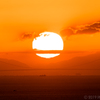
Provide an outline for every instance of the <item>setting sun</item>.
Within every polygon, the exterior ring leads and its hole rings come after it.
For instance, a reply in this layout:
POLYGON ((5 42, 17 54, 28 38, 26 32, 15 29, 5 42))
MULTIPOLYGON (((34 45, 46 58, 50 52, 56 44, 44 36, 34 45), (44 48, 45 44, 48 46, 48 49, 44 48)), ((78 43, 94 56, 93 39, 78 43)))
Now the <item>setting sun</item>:
MULTIPOLYGON (((49 50, 47 51, 52 50, 63 50, 63 41, 61 37, 57 34, 52 32, 42 32, 44 33, 40 33, 39 35, 40 36, 33 40, 33 41, 32 45, 33 49, 40 50, 49 50)), ((40 54, 36 53, 36 55, 41 56, 39 57, 50 58, 60 55, 60 53, 52 54, 48 53, 50 54, 45 53, 47 54, 40 54)))

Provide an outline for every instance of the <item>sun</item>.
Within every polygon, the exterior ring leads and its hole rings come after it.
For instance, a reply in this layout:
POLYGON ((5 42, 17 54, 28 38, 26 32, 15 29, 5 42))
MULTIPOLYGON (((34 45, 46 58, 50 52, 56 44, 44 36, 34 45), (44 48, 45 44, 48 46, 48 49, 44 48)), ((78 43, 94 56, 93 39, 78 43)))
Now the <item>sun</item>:
MULTIPOLYGON (((38 50, 42 50, 42 51, 46 50, 44 51, 57 50, 63 50, 63 41, 60 35, 57 34, 53 32, 42 32, 44 33, 40 33, 39 36, 38 38, 37 36, 37 38, 33 40, 32 44, 32 48, 38 50)), ((55 57, 61 54, 59 53, 46 53, 44 54, 40 53, 36 53, 36 55, 44 58, 50 58, 55 57)))

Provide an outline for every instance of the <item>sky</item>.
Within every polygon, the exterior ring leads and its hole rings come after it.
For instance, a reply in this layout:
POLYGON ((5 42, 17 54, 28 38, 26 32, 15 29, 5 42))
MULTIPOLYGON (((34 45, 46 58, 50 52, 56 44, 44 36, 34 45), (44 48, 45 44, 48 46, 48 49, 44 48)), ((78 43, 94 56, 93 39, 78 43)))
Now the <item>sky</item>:
MULTIPOLYGON (((100 32, 100 0, 0 0, 0 66, 4 67, 0 67, 0 71, 1 75, 6 75, 10 74, 10 70, 12 70, 12 75, 13 74, 15 69, 16 73, 24 74, 24 72, 17 72, 16 69, 21 69, 21 68, 25 70, 23 66, 26 66, 28 69, 44 69, 48 69, 48 71, 43 71, 41 70, 41 74, 46 74, 50 73, 50 75, 57 74, 67 74, 67 73, 72 74, 72 70, 76 69, 75 73, 94 74, 99 74, 100 72, 99 68, 100 64, 100 32), (60 56, 49 59, 41 58, 39 57, 34 53, 38 52, 32 49, 32 43, 34 39, 34 38, 38 37, 41 32, 53 32, 59 34, 63 40, 64 44, 64 48, 60 55, 60 56), (49 73, 50 69, 56 69, 59 71, 57 72, 50 72, 49 73), (22 65, 22 67, 18 67, 17 64, 22 65), (7 72, 5 71, 4 72, 1 70, 8 70, 7 72), (12 67, 14 63, 16 67, 12 67), (81 72, 77 70, 81 68, 81 72), (70 72, 69 70, 63 70, 65 69, 70 69, 70 72), (82 69, 91 69, 89 70, 84 70, 82 69), (58 69, 62 69, 63 71, 59 70, 58 69)), ((33 71, 31 70, 29 71, 28 73, 26 69, 25 75, 30 73, 31 72, 33 76, 33 71)), ((36 70, 34 73, 37 74, 36 70)), ((52 40, 51 38, 51 42, 52 44, 52 40)), ((56 42, 56 37, 55 40, 56 42)))
POLYGON ((99 51, 100 49, 100 44, 99 40, 100 36, 100 0, 20 0, 0 0, 0 45, 1 47, 0 52, 19 51, 27 51, 32 50, 32 42, 35 37, 40 33, 46 31, 50 32, 54 32, 60 35, 62 38, 64 42, 64 50, 67 51, 99 51))

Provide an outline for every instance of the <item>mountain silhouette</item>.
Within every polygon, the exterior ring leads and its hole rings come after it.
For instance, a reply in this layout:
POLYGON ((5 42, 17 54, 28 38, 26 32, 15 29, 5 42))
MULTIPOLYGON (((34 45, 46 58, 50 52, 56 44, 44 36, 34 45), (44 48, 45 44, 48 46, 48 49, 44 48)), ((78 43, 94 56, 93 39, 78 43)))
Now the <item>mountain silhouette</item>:
POLYGON ((5 69, 5 71, 9 70, 7 71, 12 70, 17 70, 28 69, 29 67, 29 66, 25 64, 18 61, 5 59, 0 58, 0 71, 4 71, 5 69))
POLYGON ((76 69, 87 69, 94 70, 92 69, 96 70, 94 69, 100 69, 100 52, 97 53, 85 56, 72 58, 73 59, 62 61, 57 63, 53 63, 47 66, 52 66, 53 69, 73 69, 71 70, 76 69))

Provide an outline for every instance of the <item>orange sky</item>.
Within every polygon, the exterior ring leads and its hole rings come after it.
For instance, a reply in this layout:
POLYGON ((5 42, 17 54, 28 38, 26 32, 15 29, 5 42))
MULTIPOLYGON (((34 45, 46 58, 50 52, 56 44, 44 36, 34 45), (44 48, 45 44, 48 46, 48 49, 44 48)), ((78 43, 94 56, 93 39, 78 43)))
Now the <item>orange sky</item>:
POLYGON ((99 43, 100 34, 99 30, 100 30, 100 5, 100 0, 20 0, 0 0, 0 37, 1 47, 0 51, 22 51, 31 50, 32 48, 32 41, 34 37, 34 35, 44 31, 48 31, 55 32, 61 35, 64 41, 64 50, 73 51, 71 50, 78 51, 92 51, 100 50, 100 41, 99 43), (93 30, 92 32, 90 31, 93 30))

